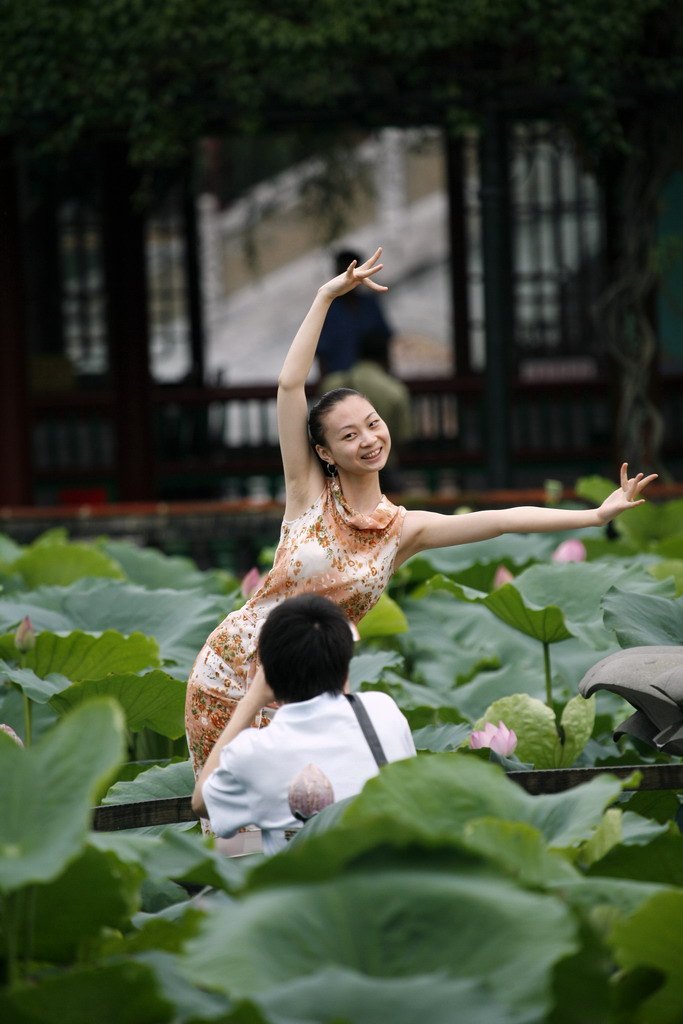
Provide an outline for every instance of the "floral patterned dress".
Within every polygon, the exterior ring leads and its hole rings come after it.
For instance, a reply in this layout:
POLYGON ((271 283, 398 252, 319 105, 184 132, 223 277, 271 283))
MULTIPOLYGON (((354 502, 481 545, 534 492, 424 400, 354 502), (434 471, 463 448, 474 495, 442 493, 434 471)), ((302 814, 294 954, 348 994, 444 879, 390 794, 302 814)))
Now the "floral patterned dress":
MULTIPOLYGON (((259 589, 243 607, 230 613, 211 634, 195 662, 188 684, 186 707, 186 727, 189 750, 194 769, 198 773, 247 688, 257 666, 256 651, 260 630, 271 610, 287 598, 306 592, 313 592, 329 598, 342 608, 352 622, 357 623, 377 602, 392 575, 406 510, 392 504, 384 495, 372 514, 357 514, 346 504, 338 480, 327 480, 324 491, 310 508, 295 520, 283 522, 273 567, 259 589)), ((267 724, 267 708, 254 722, 255 727, 267 724)))

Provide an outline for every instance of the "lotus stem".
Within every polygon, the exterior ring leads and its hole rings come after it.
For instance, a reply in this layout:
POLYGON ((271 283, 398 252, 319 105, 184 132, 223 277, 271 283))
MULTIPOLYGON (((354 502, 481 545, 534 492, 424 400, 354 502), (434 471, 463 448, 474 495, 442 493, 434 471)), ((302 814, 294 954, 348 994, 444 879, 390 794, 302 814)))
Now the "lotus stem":
POLYGON ((32 723, 32 702, 25 692, 23 694, 24 722, 25 726, 25 744, 27 747, 31 745, 32 723))
POLYGON ((549 644, 544 641, 543 646, 545 676, 546 698, 546 702, 549 708, 553 709, 552 684, 551 665, 550 661, 549 644))

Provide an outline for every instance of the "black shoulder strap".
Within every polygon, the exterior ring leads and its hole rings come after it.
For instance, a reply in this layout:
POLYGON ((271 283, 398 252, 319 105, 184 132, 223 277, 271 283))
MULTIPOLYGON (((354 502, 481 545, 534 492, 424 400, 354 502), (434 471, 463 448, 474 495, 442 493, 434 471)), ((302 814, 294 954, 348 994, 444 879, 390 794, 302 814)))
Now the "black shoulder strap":
POLYGON ((380 741, 371 720, 363 703, 354 693, 347 693, 345 696, 352 708, 357 718, 377 765, 380 767, 388 762, 380 741))

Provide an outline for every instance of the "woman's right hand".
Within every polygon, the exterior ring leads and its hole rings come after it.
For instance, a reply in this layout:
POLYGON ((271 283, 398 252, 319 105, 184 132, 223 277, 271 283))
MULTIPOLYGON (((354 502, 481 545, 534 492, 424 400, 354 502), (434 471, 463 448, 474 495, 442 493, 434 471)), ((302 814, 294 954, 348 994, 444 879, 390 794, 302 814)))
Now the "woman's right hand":
POLYGON ((373 281, 372 277, 383 268, 383 264, 377 262, 382 254, 381 246, 369 259, 359 266, 354 259, 346 271, 323 285, 318 291, 326 297, 333 299, 351 291, 361 284, 377 292, 386 292, 388 288, 373 281))

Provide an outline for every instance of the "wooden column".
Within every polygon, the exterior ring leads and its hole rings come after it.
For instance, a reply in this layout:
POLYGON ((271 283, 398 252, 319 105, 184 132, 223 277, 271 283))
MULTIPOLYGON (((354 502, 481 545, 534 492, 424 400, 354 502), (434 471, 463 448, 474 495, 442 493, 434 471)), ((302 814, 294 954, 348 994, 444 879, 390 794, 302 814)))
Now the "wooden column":
POLYGON ((511 238, 509 209, 507 125, 504 115, 494 108, 484 115, 480 149, 480 164, 482 219, 482 248, 486 352, 485 383, 485 438, 488 486, 493 489, 508 488, 512 485, 510 363, 514 340, 513 319, 511 238))
POLYGON ((21 229, 15 148, 12 139, 0 137, 0 437, 2 445, 2 463, 0 467, 0 505, 25 505, 32 503, 32 472, 25 313, 25 302, 21 229))
POLYGON ((111 378, 115 399, 115 427, 117 447, 117 481, 120 500, 151 500, 155 497, 149 342, 146 275, 145 234, 144 217, 134 204, 137 176, 129 165, 127 148, 121 143, 108 143, 102 145, 102 193, 104 264, 107 299, 107 327, 111 378))
POLYGON ((471 371, 469 325, 468 257, 468 242, 466 226, 464 151, 462 140, 446 134, 445 141, 448 196, 448 220, 450 263, 450 275, 453 335, 452 339, 455 371, 456 376, 469 376, 471 371))

